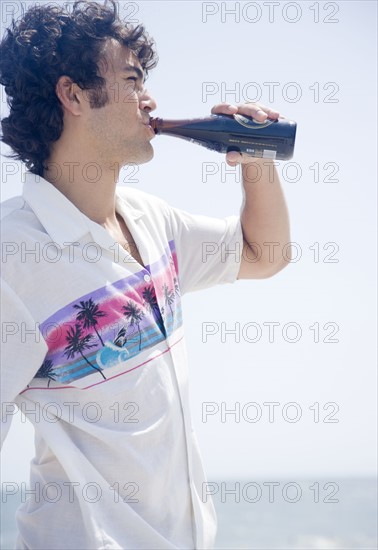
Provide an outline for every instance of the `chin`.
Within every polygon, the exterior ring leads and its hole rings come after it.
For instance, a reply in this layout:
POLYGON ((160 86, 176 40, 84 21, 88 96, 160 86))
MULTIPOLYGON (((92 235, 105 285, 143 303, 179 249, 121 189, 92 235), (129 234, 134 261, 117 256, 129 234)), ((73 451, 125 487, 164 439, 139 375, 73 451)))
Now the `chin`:
POLYGON ((154 150, 152 146, 150 144, 149 150, 146 155, 145 155, 143 160, 139 163, 141 164, 149 162, 154 156, 154 150))
POLYGON ((149 162, 154 156, 154 150, 152 146, 148 143, 148 147, 145 147, 143 151, 141 151, 135 152, 122 161, 122 165, 133 164, 139 165, 142 164, 149 162))

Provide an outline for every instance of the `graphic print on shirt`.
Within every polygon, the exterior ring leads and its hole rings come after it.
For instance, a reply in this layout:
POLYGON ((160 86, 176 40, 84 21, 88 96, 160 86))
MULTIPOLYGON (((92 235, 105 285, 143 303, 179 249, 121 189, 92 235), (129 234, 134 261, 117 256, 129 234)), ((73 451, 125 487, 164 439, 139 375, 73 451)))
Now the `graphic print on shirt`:
MULTIPOLYGON (((63 384, 67 384, 97 372, 99 381, 107 379, 107 370, 118 365, 123 364, 144 350, 162 341, 182 325, 182 318, 180 292, 177 276, 177 259, 173 240, 158 261, 142 270, 81 297, 62 308, 39 325, 48 346, 48 351, 44 361, 35 376, 36 379, 48 379, 47 388, 54 381, 63 384), (153 273, 153 280, 146 281, 147 272, 153 273)), ((34 387, 32 382, 28 387, 34 387)))

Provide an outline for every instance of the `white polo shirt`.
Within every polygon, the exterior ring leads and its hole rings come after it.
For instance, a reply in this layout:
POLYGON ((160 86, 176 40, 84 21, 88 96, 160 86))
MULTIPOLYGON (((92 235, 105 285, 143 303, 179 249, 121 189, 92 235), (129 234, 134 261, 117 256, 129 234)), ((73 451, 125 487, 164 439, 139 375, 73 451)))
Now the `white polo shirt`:
POLYGON ((31 463, 30 488, 33 492, 17 512, 18 537, 17 548, 42 549, 143 549, 212 548, 215 539, 216 521, 212 500, 201 501, 202 486, 205 481, 200 454, 190 418, 188 392, 188 373, 180 298, 185 293, 223 283, 234 283, 239 270, 243 239, 239 215, 218 219, 188 214, 147 193, 134 189, 117 187, 116 210, 124 219, 138 247, 144 266, 134 261, 103 227, 89 219, 49 182, 28 172, 22 195, 2 202, 2 355, 1 359, 2 439, 7 433, 16 404, 35 427, 35 456, 31 463))

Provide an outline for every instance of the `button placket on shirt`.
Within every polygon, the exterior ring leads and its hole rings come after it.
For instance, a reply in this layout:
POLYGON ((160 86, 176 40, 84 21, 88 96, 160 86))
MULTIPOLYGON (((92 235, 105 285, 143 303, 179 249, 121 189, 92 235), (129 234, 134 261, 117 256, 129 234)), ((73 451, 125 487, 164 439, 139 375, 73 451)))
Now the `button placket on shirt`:
MULTIPOLYGON (((184 426, 188 467, 188 472, 190 480, 190 491, 193 492, 194 488, 193 467, 191 454, 192 452, 192 432, 188 391, 186 373, 181 370, 181 359, 176 356, 178 352, 175 341, 172 341, 169 335, 166 341, 177 386, 180 398, 184 426)), ((147 273, 144 276, 145 280, 149 279, 155 287, 153 280, 153 262, 150 261, 151 257, 150 252, 155 243, 151 243, 149 248, 143 244, 151 237, 148 234, 143 240, 142 228, 126 210, 126 217, 125 221, 134 240, 138 248, 141 257, 145 265, 149 265, 151 276, 147 273)), ((193 527, 195 540, 200 541, 200 536, 198 530, 200 523, 198 516, 198 511, 194 503, 195 497, 192 493, 192 511, 195 518, 193 527)), ((159 296, 155 289, 156 297, 159 305, 160 313, 164 304, 159 301, 159 296)), ((161 256, 164 251, 157 251, 155 260, 161 256)), ((124 212, 119 212, 122 216, 124 212)), ((183 333, 181 328, 180 333, 183 333)))
MULTIPOLYGON (((147 229, 142 228, 143 222, 143 215, 139 221, 139 216, 133 216, 133 209, 122 200, 117 197, 116 210, 123 218, 137 247, 144 264, 144 266, 142 266, 136 262, 138 269, 137 271, 142 272, 144 281, 153 285, 158 306, 165 330, 165 336, 167 332, 163 317, 161 312, 164 305, 161 300, 160 295, 156 290, 156 286, 154 280, 154 261, 158 260, 164 252, 163 250, 159 250, 155 244, 151 235, 147 233, 147 229)), ((124 253, 123 248, 121 253, 124 253)))

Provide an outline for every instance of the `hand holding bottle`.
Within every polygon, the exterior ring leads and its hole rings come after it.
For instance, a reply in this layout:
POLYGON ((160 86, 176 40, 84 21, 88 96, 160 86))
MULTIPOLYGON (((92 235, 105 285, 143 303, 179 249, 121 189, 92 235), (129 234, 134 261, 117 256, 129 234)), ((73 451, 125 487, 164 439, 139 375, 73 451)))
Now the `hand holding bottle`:
MULTIPOLYGON (((275 120, 279 118, 283 118, 285 117, 280 117, 279 112, 263 105, 259 103, 251 103, 242 104, 237 106, 229 103, 222 103, 214 106, 211 111, 212 114, 219 114, 232 115, 239 114, 249 116, 259 123, 263 123, 268 119, 275 120)), ((231 151, 226 154, 226 161, 228 165, 233 166, 240 164, 246 164, 252 161, 251 155, 235 151, 231 151)))
POLYGON ((254 158, 288 160, 292 158, 294 149, 296 130, 296 123, 292 121, 279 116, 279 112, 256 103, 249 103, 237 106, 222 103, 213 107, 211 116, 201 118, 174 120, 155 118, 150 118, 150 124, 156 134, 161 134, 180 138, 218 152, 227 154, 226 159, 228 164, 232 166, 248 163, 254 158))

